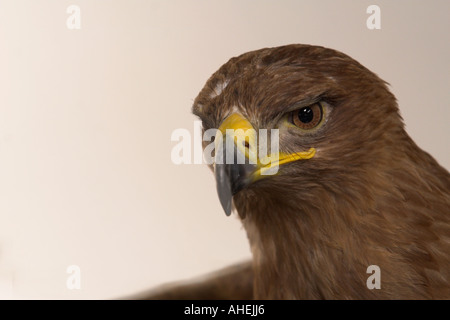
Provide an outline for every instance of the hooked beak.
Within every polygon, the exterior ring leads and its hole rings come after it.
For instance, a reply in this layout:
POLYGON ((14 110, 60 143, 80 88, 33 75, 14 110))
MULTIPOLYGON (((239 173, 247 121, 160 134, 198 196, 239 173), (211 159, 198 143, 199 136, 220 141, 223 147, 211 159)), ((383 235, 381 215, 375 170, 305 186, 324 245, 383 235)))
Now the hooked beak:
MULTIPOLYGON (((311 147, 310 151, 288 154, 280 152, 275 152, 262 158, 258 158, 257 136, 256 131, 247 119, 239 114, 235 113, 226 118, 221 125, 215 140, 215 151, 216 149, 214 169, 217 190, 220 202, 227 216, 231 215, 232 207, 232 198, 240 191, 252 183, 260 179, 277 173, 279 165, 302 159, 311 159, 315 154, 315 149, 311 147)), ((274 146, 274 141, 271 141, 271 146, 274 146)), ((278 140, 278 133, 276 137, 278 140)))

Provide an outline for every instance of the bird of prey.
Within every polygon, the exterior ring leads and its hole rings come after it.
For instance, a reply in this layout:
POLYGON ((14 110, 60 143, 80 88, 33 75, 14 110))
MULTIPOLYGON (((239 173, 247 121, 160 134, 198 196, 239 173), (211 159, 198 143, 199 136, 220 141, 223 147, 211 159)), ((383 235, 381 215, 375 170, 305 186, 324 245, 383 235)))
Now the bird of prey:
MULTIPOLYGON (((232 58, 210 77, 193 104, 193 113, 201 119, 204 131, 216 128, 226 141, 227 129, 279 129, 278 172, 263 176, 262 171, 267 165, 260 163, 213 163, 219 198, 227 214, 234 210, 242 222, 248 237, 253 257, 251 262, 227 269, 198 282, 166 287, 152 296, 156 298, 206 298, 305 299, 450 299, 450 174, 427 153, 419 148, 406 132, 395 97, 388 89, 387 83, 349 56, 335 50, 317 46, 297 44, 257 50, 232 58), (379 287, 368 288, 368 266, 377 266, 379 271, 379 287)), ((249 143, 241 145, 233 138, 236 153, 239 148, 248 159, 249 143)))

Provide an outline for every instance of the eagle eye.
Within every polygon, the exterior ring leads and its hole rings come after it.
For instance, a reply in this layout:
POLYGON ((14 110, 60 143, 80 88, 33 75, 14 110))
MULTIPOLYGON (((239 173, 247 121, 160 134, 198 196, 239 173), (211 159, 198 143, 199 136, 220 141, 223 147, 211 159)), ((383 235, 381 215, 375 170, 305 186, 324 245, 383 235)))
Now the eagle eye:
POLYGON ((322 106, 319 102, 308 106, 306 106, 291 112, 290 117, 290 122, 301 129, 305 130, 309 130, 314 128, 318 126, 322 121, 323 115, 323 111, 322 106))

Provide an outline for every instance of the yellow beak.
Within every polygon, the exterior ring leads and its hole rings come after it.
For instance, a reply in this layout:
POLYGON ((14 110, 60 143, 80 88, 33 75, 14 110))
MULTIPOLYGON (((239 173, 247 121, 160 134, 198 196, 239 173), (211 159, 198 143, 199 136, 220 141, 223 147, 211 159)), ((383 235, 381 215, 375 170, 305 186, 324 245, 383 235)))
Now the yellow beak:
MULTIPOLYGON (((246 186, 255 181, 265 176, 276 174, 280 165, 295 161, 314 157, 316 150, 312 148, 305 152, 288 153, 276 152, 261 156, 261 143, 263 142, 260 135, 260 145, 257 144, 258 136, 254 128, 249 121, 239 114, 235 113, 227 117, 219 127, 220 134, 215 139, 216 161, 214 168, 219 198, 224 209, 227 215, 231 215, 231 207, 232 197, 246 186)), ((278 150, 278 131, 275 137, 271 137, 271 152, 274 149, 278 150)))
MULTIPOLYGON (((308 159, 314 157, 316 151, 315 148, 311 148, 307 151, 298 152, 289 154, 287 153, 279 152, 275 154, 265 155, 262 157, 258 157, 257 150, 258 152, 257 137, 256 131, 253 127, 250 122, 241 115, 236 113, 233 113, 225 119, 219 128, 219 130, 224 136, 233 137, 236 148, 245 155, 245 158, 249 160, 249 162, 258 165, 254 174, 256 176, 264 175, 270 167, 278 166, 287 163, 299 160, 308 159)), ((219 147, 216 143, 216 148, 219 147)))

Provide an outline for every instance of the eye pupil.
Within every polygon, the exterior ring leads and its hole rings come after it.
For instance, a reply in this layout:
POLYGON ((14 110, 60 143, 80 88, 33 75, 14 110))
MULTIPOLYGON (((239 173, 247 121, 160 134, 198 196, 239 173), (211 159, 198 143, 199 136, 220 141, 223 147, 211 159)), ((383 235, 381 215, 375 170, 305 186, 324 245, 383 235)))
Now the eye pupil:
POLYGON ((314 117, 314 113, 310 107, 305 107, 301 109, 300 109, 298 113, 298 119, 303 123, 310 123, 313 119, 314 117))

